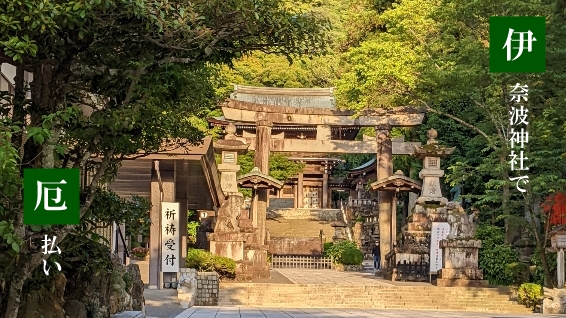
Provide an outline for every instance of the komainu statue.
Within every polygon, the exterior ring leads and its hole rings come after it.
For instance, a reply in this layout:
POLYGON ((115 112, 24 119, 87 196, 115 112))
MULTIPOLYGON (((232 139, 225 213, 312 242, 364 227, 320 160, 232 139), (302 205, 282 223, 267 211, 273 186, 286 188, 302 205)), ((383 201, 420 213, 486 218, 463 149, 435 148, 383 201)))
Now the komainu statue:
POLYGON ((555 289, 543 288, 544 293, 544 297, 542 305, 542 314, 566 314, 566 291, 562 289, 555 289))
POLYGON ((475 235, 476 229, 476 222, 478 215, 478 210, 474 208, 472 214, 468 215, 458 202, 449 202, 446 208, 448 212, 447 221, 451 227, 450 232, 447 238, 450 239, 473 239, 475 235))
POLYGON ((193 273, 188 273, 181 276, 178 283, 178 298, 180 301, 180 305, 184 308, 188 308, 194 306, 196 301, 197 293, 197 286, 196 271, 193 273))

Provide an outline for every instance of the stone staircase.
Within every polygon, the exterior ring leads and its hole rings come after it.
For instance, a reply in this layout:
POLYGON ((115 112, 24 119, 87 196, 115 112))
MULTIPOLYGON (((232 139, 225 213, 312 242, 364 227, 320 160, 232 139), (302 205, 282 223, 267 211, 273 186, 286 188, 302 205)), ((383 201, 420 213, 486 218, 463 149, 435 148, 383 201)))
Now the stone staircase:
POLYGON ((258 283, 227 283, 220 286, 219 301, 218 306, 272 307, 287 308, 361 308, 392 309, 419 309, 501 313, 516 313, 525 314, 532 312, 526 308, 510 300, 510 295, 508 289, 488 288, 442 287, 430 286, 355 286, 333 285, 266 284, 258 283))

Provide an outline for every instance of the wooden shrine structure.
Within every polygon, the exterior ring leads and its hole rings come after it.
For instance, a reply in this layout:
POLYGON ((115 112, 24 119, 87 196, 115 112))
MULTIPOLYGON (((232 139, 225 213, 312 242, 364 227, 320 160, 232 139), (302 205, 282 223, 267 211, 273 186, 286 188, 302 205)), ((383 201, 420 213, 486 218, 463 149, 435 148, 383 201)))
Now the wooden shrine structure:
MULTIPOLYGON (((310 88, 306 89, 253 87, 236 85, 229 99, 222 106, 223 116, 209 119, 210 125, 224 127, 232 123, 236 128, 236 136, 241 137, 250 145, 248 149, 255 151, 254 163, 265 175, 269 174, 269 157, 271 152, 281 152, 288 153, 295 157, 308 157, 308 154, 341 154, 345 153, 376 154, 377 180, 384 179, 393 175, 392 155, 411 155, 418 143, 393 141, 390 132, 393 127, 409 127, 421 124, 425 115, 425 110, 408 107, 400 107, 384 109, 376 109, 356 117, 354 112, 336 109, 333 88, 310 88), (362 127, 375 127, 378 136, 373 140, 358 141, 354 139, 362 127)), ((391 239, 391 214, 393 201, 391 192, 380 191, 378 195, 379 208, 380 237, 382 248, 382 261, 389 250, 391 239)), ((297 183, 293 185, 296 205, 301 203, 301 194, 305 194, 305 184, 300 182, 300 176, 297 176, 297 183)), ((260 200, 258 213, 266 213, 268 197, 267 193, 259 195, 260 200)), ((324 194, 329 192, 324 185, 324 174, 328 174, 330 169, 324 169, 322 184, 322 206, 327 205, 328 199, 324 200, 324 194)), ((263 244, 265 238, 260 238, 263 244)))

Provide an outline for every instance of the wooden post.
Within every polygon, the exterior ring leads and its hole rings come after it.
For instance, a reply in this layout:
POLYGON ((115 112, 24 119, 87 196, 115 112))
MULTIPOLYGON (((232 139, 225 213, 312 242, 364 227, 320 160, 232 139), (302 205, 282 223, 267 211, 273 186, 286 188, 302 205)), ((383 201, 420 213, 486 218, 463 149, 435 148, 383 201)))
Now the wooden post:
POLYGON ((252 226, 255 228, 257 228, 258 224, 257 220, 258 208, 258 192, 256 188, 253 188, 252 191, 252 204, 251 208, 252 212, 251 214, 252 226))
POLYGON ((304 178, 303 172, 300 172, 298 176, 297 193, 297 198, 298 202, 297 207, 299 208, 303 208, 303 185, 303 176, 304 178))
POLYGON ((326 169, 323 175, 322 197, 322 203, 321 208, 328 208, 328 173, 326 169))
POLYGON ((565 280, 564 253, 564 249, 560 248, 557 253, 557 281, 558 285, 557 287, 561 289, 564 288, 565 280))
POLYGON ((294 185, 294 208, 298 208, 299 206, 298 189, 298 183, 297 183, 295 184, 294 185))
MULTIPOLYGON (((381 260, 383 268, 386 269, 387 264, 385 258, 386 255, 390 252, 391 242, 391 216, 393 196, 393 192, 383 191, 378 191, 379 213, 379 224, 381 253, 381 260)), ((390 131, 391 127, 388 124, 380 127, 376 127, 377 135, 376 139, 378 148, 377 159, 377 171, 378 181, 393 175, 392 154, 392 141, 390 135, 390 131)))
POLYGON ((390 246, 392 251, 394 247, 396 242, 397 222, 397 200, 396 193, 392 193, 392 199, 391 220, 391 242, 390 246))

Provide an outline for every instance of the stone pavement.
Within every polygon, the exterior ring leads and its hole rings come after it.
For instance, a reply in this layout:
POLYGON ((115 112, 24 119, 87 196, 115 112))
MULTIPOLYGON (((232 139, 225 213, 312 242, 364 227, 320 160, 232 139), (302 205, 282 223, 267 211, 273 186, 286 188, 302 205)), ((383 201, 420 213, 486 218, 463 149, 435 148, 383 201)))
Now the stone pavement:
POLYGON ((426 282, 394 282, 375 276, 375 272, 373 269, 373 261, 363 261, 364 271, 356 272, 342 272, 326 269, 304 269, 300 268, 292 269, 275 269, 271 272, 278 272, 294 284, 326 284, 339 285, 362 286, 372 285, 391 286, 413 286, 426 285, 430 286, 430 283, 426 282))
POLYGON ((478 313, 462 312, 439 311, 395 310, 373 309, 315 309, 311 308, 299 309, 254 308, 216 307, 191 307, 174 318, 313 318, 317 317, 322 318, 399 318, 409 317, 430 318, 436 318, 440 317, 445 318, 513 318, 564 317, 564 315, 543 315, 539 314, 525 315, 501 314, 478 313))

